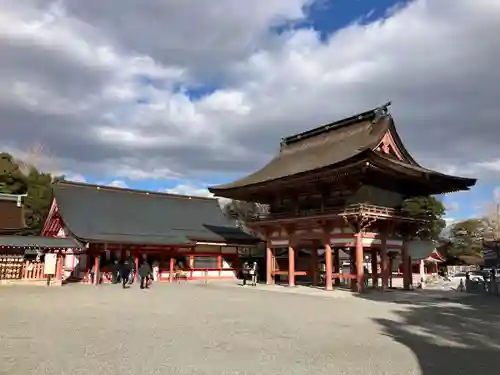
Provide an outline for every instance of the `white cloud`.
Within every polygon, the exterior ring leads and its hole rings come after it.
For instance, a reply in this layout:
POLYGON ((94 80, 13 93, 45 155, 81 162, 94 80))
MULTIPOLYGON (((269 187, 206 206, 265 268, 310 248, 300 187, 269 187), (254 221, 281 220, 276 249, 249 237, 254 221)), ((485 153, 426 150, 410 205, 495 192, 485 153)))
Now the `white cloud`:
POLYGON ((84 183, 86 182, 86 177, 80 174, 70 174, 66 176, 65 175, 65 180, 70 181, 84 183))
POLYGON ((495 203, 500 203, 500 186, 498 187, 496 187, 493 191, 493 198, 495 203))
POLYGON ((444 204, 446 211, 448 214, 451 213, 458 211, 460 207, 459 203, 455 201, 446 201, 444 204))
POLYGON ((149 1, 138 8, 133 0, 105 0, 94 2, 76 0, 46 1, 3 0, 0 7, 0 83, 4 89, 0 94, 0 129, 3 135, 0 146, 17 153, 32 142, 40 142, 50 148, 58 169, 122 180, 189 178, 195 175, 248 173, 263 165, 277 150, 280 138, 377 105, 391 99, 395 101, 392 110, 404 141, 417 159, 427 166, 459 174, 470 174, 498 181, 498 169, 500 134, 497 127, 500 110, 496 99, 500 96, 500 38, 500 3, 487 0, 417 0, 398 10, 386 19, 368 24, 355 23, 331 35, 324 41, 314 29, 290 30, 280 35, 269 32, 270 27, 306 19, 309 0, 255 0, 242 3, 229 0, 199 1, 149 1), (189 88, 210 89, 219 86, 213 93, 199 100, 189 99, 189 88))
POLYGON ((175 194, 191 196, 212 197, 213 197, 213 194, 209 192, 207 188, 196 186, 189 184, 181 183, 181 184, 174 186, 176 187, 165 189, 164 191, 168 193, 175 194))
POLYGON ((443 218, 445 221, 447 226, 451 225, 456 222, 457 222, 457 219, 456 219, 452 217, 445 217, 443 218))
POLYGON ((113 180, 107 185, 114 187, 123 188, 127 188, 128 186, 124 181, 120 180, 113 180))

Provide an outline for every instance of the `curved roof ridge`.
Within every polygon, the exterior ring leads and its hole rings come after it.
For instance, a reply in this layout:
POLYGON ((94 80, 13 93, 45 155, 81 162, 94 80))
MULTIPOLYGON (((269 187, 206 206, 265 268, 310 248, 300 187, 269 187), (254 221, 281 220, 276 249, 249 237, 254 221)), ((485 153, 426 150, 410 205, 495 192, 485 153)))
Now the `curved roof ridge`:
POLYGON ((364 112, 353 115, 349 117, 326 124, 300 133, 285 137, 281 139, 281 148, 285 147, 293 143, 301 141, 308 138, 346 126, 366 120, 372 120, 373 122, 377 122, 379 118, 378 117, 388 114, 388 108, 391 104, 391 100, 383 105, 364 112))

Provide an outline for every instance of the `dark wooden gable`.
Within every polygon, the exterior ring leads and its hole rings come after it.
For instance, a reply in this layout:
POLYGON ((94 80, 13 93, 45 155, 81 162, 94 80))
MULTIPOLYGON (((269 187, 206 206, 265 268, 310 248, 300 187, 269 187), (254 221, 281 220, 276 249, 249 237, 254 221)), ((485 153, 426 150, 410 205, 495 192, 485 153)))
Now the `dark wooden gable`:
POLYGON ((24 208, 20 200, 20 197, 16 195, 8 196, 10 195, 2 195, 0 198, 0 233, 14 233, 19 231, 25 228, 24 208))

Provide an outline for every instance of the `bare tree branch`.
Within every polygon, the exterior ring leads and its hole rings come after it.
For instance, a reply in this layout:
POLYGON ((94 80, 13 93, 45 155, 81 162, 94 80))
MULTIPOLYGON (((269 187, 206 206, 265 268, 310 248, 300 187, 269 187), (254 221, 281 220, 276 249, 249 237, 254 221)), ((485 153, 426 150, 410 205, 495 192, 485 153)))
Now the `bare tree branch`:
POLYGON ((484 227, 484 233, 483 235, 486 240, 495 241, 500 241, 500 203, 491 203, 486 209, 485 216, 483 217, 484 227))

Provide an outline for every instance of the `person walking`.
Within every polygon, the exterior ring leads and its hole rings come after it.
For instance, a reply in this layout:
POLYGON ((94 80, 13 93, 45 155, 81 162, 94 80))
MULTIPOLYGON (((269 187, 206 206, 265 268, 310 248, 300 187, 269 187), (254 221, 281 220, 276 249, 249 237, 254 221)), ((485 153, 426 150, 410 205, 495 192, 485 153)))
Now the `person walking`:
POLYGON ((148 262, 147 261, 143 261, 143 262, 139 268, 140 284, 140 289, 144 289, 149 287, 148 284, 149 279, 152 275, 152 270, 148 262))
POLYGON ((251 284, 252 286, 256 286, 258 277, 258 266, 257 262, 254 262, 250 270, 251 280, 251 284))
POLYGON ((111 268, 111 274, 112 284, 117 284, 119 279, 119 267, 118 260, 115 260, 110 268, 111 268))
POLYGON ((131 257, 129 260, 130 271, 128 281, 129 284, 133 284, 135 279, 135 276, 137 272, 136 264, 134 258, 131 257))
POLYGON ((124 288, 125 289, 128 282, 129 282, 129 278, 131 273, 131 269, 132 269, 130 264, 129 261, 125 260, 123 264, 121 265, 120 269, 120 273, 122 284, 122 288, 124 288))
POLYGON ((89 273, 91 284, 94 284, 95 272, 95 265, 93 264, 92 263, 89 273))
POLYGON ((249 277, 250 271, 250 266, 248 262, 246 261, 245 261, 242 267, 242 273, 243 281, 242 286, 245 286, 247 281, 249 277))

